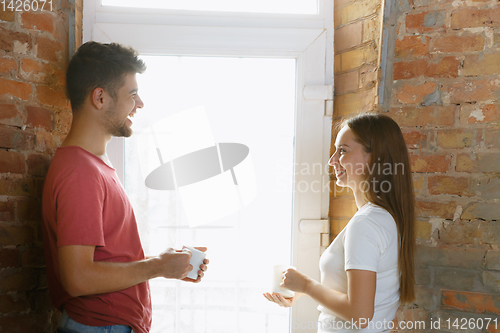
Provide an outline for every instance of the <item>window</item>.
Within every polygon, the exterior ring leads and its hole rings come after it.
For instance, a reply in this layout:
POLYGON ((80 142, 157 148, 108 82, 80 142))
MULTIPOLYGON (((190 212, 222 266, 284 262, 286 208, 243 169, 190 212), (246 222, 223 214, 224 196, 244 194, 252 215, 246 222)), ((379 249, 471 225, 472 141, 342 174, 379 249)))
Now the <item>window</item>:
MULTIPOLYGON (((305 220, 320 220, 328 217, 329 177, 324 167, 320 172, 312 166, 326 165, 329 156, 331 118, 325 107, 327 97, 306 93, 320 86, 331 85, 333 78, 333 3, 321 0, 314 14, 286 14, 135 8, 122 8, 101 5, 100 0, 86 2, 84 17, 84 39, 105 42, 115 41, 130 45, 138 50, 149 66, 149 70, 139 80, 141 96, 146 106, 133 120, 135 135, 128 139, 113 139, 108 146, 108 153, 124 183, 142 226, 141 235, 147 252, 156 253, 163 250, 161 240, 171 245, 209 245, 211 265, 205 281, 197 286, 175 281, 152 281, 153 295, 156 299, 153 319, 159 332, 166 329, 178 332, 283 332, 291 329, 293 324, 316 321, 318 313, 312 300, 302 299, 290 312, 268 303, 259 292, 271 281, 271 264, 282 264, 286 260, 313 278, 319 279, 318 261, 321 249, 321 231, 305 227, 305 220), (153 191, 144 185, 140 162, 135 154, 141 133, 153 124, 184 112, 198 112, 205 108, 207 121, 215 143, 228 142, 244 144, 249 148, 257 186, 257 195, 252 202, 225 217, 190 229, 180 191, 153 191), (253 268, 248 274, 226 263, 238 261, 241 257, 253 268), (252 247, 269 248, 269 255, 245 253, 232 250, 252 247), (159 90, 145 88, 153 75, 165 77, 157 86, 159 90), (180 74, 181 79, 165 78, 168 73, 180 74), (280 195, 272 192, 289 188, 291 192, 280 195), (232 105, 232 111, 224 111, 222 105, 232 105), (164 109, 155 105, 155 100, 166 105, 164 109), (283 242, 278 246, 271 244, 275 239, 283 242), (286 97, 279 91, 286 91, 293 97, 286 97), (281 232, 273 230, 271 225, 281 228, 281 232), (211 106, 208 99, 213 99, 216 106, 211 106), (251 129, 255 127, 260 128, 256 134, 251 129), (235 76, 243 81, 237 84, 235 76)), ((150 155, 152 162, 159 159, 153 150, 150 155)), ((148 144, 158 147, 163 143, 148 144)))
POLYGON ((214 0, 210 1, 202 0, 193 1, 173 0, 143 0, 140 2, 132 0, 102 0, 103 6, 164 9, 183 10, 210 11, 239 12, 270 13, 293 14, 317 14, 318 8, 316 0, 297 0, 293 1, 287 0, 249 0, 245 1, 223 0, 214 0))

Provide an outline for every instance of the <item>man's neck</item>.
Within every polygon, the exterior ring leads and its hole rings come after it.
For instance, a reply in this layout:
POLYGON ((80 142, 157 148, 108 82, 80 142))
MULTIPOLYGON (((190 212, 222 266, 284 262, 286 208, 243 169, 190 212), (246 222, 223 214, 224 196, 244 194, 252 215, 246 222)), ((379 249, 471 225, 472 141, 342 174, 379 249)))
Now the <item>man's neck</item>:
POLYGON ((81 116, 77 115, 73 120, 71 128, 67 136, 61 146, 77 146, 82 148, 102 159, 106 161, 107 160, 106 153, 106 146, 112 136, 105 132, 102 125, 94 118, 81 116))

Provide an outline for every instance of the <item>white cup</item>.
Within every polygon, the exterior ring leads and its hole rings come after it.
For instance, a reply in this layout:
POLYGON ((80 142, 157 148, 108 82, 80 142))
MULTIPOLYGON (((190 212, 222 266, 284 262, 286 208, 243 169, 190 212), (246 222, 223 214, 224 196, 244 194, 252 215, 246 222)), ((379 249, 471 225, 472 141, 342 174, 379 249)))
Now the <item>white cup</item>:
POLYGON ((292 266, 288 265, 274 265, 273 270, 273 281, 271 291, 275 293, 281 294, 282 296, 286 298, 290 298, 294 296, 294 292, 288 289, 281 287, 280 285, 283 281, 283 272, 289 268, 293 268, 292 266))
POLYGON ((192 254, 192 256, 190 260, 190 264, 194 267, 193 268, 188 274, 187 277, 192 279, 195 280, 198 278, 198 273, 197 273, 200 269, 200 265, 202 265, 206 256, 206 253, 196 249, 188 246, 184 246, 184 248, 189 249, 192 254))

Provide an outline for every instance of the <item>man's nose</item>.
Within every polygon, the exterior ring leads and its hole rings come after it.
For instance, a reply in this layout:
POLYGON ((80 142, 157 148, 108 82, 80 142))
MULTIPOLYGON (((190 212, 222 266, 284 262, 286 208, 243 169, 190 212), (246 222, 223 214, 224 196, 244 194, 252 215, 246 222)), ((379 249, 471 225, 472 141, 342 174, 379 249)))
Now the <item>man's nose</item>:
POLYGON ((137 108, 143 108, 144 104, 142 100, 138 94, 137 94, 134 100, 135 100, 136 109, 137 108))

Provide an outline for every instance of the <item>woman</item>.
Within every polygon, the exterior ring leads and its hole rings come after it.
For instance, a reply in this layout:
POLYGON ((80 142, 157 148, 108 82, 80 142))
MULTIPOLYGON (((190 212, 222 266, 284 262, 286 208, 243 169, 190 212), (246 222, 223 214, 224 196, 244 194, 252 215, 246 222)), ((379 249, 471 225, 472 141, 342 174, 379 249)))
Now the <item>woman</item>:
POLYGON ((352 188, 358 211, 320 258, 321 283, 291 268, 284 272, 282 286, 296 292, 295 297, 287 299, 277 293, 264 293, 266 299, 285 307, 291 307, 302 294, 308 295, 320 304, 318 308, 321 312, 318 324, 318 332, 340 332, 361 330, 365 332, 389 332, 394 326, 393 320, 400 303, 408 303, 414 299, 414 250, 415 246, 414 225, 414 192, 407 148, 399 126, 389 117, 379 114, 362 114, 343 122, 335 143, 335 151, 328 164, 334 167, 338 186, 352 188))

